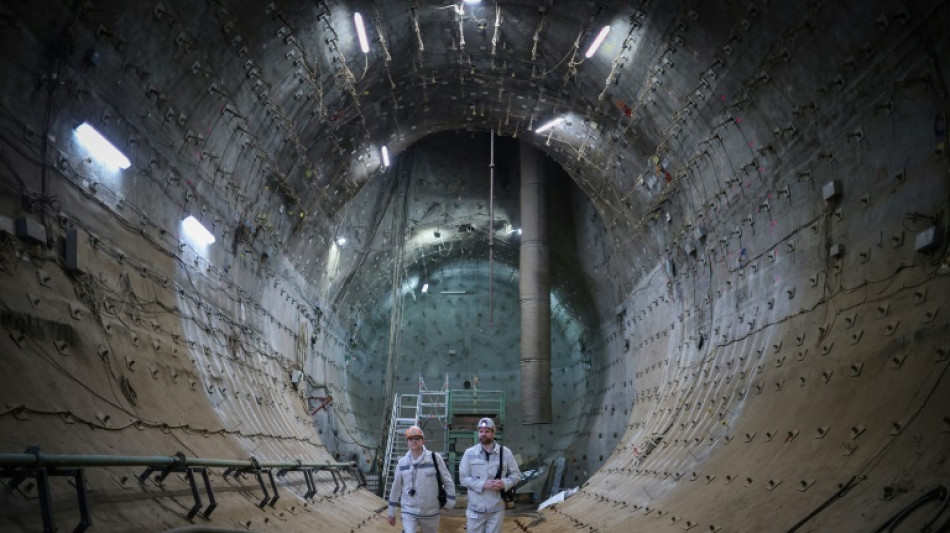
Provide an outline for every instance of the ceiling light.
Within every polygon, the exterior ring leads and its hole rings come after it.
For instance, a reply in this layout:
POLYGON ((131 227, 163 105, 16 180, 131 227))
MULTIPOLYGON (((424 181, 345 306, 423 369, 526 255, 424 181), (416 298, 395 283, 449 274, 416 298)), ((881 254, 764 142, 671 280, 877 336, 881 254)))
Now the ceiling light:
POLYGON ((481 2, 481 0, 464 0, 464 3, 469 4, 477 4, 481 2))
POLYGON ((546 123, 535 130, 535 133, 541 133, 563 122, 565 118, 561 117, 552 120, 546 123))
POLYGON ((196 244, 202 247, 212 244, 216 240, 213 234, 204 227, 197 219, 192 216, 188 216, 182 223, 184 235, 196 244))
POLYGON ((429 285, 428 283, 424 283, 421 290, 422 293, 427 293, 428 291, 429 285))
POLYGON ((383 146, 381 150, 383 164, 387 167, 390 165, 390 162, 388 150, 386 146, 383 146))
POLYGON ((338 237, 335 241, 338 246, 342 246, 346 243, 346 239, 345 238, 341 236, 342 237, 338 237))
POLYGON ((369 46, 363 22, 362 16, 358 13, 354 13, 354 21, 356 28, 359 42, 361 50, 365 54, 369 52, 369 46))
POLYGON ((130 160, 89 124, 84 122, 76 128, 76 134, 81 145, 89 151, 97 159, 105 164, 118 169, 127 169, 131 165, 130 160))
POLYGON ((593 42, 590 46, 585 54, 585 57, 589 58, 593 56, 596 52, 605 39, 610 30, 610 26, 605 26, 600 32, 593 42))

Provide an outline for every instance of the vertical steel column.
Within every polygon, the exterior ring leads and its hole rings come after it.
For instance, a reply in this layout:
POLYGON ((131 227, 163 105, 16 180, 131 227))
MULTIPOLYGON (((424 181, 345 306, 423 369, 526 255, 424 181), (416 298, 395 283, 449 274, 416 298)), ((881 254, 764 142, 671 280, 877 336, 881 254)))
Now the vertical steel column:
POLYGON ((546 198, 546 186, 544 180, 544 155, 526 143, 520 142, 520 175, 521 183, 520 198, 522 230, 520 252, 521 363, 522 395, 522 424, 548 424, 552 422, 551 395, 550 285, 546 198))
POLYGON ((46 468, 39 468, 36 475, 38 492, 40 496, 41 515, 43 524, 43 529, 44 533, 55 533, 56 529, 53 519, 50 488, 48 472, 46 468))

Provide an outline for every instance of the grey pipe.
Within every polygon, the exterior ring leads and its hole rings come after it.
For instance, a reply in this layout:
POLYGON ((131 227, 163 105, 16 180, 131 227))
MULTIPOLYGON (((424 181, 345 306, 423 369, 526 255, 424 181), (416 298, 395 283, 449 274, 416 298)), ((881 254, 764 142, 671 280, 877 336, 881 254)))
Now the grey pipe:
POLYGON ((552 420, 551 395, 550 284, 545 175, 543 154, 522 141, 520 145, 521 205, 520 285, 521 335, 522 424, 550 424, 552 420))

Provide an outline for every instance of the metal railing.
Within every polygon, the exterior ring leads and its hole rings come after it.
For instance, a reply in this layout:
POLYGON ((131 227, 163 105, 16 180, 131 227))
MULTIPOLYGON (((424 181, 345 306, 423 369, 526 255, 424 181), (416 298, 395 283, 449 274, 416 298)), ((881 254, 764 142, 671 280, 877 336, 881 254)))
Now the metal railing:
POLYGON ((460 390, 454 389, 450 392, 449 415, 450 421, 457 415, 494 415, 501 424, 505 418, 505 406, 504 391, 480 390, 460 390))
POLYGON ((279 498, 275 477, 282 477, 289 472, 302 472, 308 490, 304 497, 309 500, 317 493, 316 484, 313 476, 315 471, 329 471, 335 484, 334 494, 347 487, 341 471, 351 470, 359 486, 366 486, 366 480, 354 462, 305 463, 301 461, 271 461, 192 458, 180 452, 172 456, 86 455, 56 455, 44 454, 34 447, 23 453, 0 454, 0 479, 10 479, 6 484, 11 491, 17 491, 20 484, 28 478, 35 478, 39 496, 44 532, 55 532, 49 477, 73 477, 80 513, 80 522, 73 531, 82 533, 92 525, 86 498, 84 467, 145 467, 144 472, 136 478, 144 484, 154 472, 159 474, 155 480, 161 483, 170 473, 185 473, 195 503, 186 516, 190 520, 203 508, 196 477, 201 476, 209 504, 201 514, 208 519, 217 505, 207 468, 225 468, 224 477, 250 473, 255 476, 264 495, 258 507, 273 506, 279 498), (273 496, 268 491, 264 479, 265 474, 269 480, 273 496))

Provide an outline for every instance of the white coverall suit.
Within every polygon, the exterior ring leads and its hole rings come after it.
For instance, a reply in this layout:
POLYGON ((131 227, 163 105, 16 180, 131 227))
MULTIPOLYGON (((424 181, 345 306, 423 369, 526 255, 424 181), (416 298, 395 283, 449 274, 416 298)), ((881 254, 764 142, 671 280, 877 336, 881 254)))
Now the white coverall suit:
MULTIPOLYGON (((401 514, 404 533, 437 533, 440 514, 436 473, 432 452, 423 447, 423 452, 417 460, 413 458, 410 451, 398 461, 388 503, 388 515, 394 518, 397 506, 401 508, 401 514)), ((436 455, 447 498, 445 509, 450 509, 454 507, 456 497, 454 481, 441 456, 436 455)))
MULTIPOLYGON (((459 468, 460 483, 468 489, 468 504, 466 512, 469 526, 469 533, 500 533, 505 509, 505 504, 499 491, 483 489, 486 480, 494 479, 498 472, 499 458, 499 450, 502 446, 494 442, 492 450, 487 456, 480 443, 468 448, 462 457, 459 468)), ((521 480, 521 474, 514 456, 509 448, 504 447, 504 465, 502 469, 502 478, 506 490, 510 489, 521 480)))

